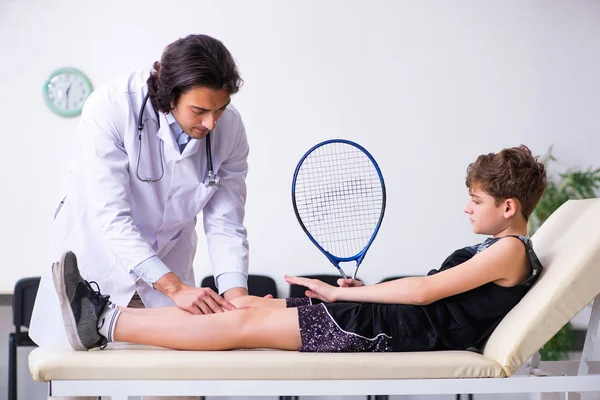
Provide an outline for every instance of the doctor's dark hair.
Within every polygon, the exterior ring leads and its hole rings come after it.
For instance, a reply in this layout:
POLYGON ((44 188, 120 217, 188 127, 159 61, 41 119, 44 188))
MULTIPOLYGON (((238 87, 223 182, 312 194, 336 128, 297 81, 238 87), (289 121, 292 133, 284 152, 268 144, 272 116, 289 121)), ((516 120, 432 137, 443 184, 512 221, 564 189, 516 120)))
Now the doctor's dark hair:
POLYGON ((481 155, 467 169, 466 185, 470 190, 475 185, 480 185, 482 190, 496 199, 497 204, 509 198, 518 199, 524 216, 527 220, 542 196, 547 186, 546 167, 538 157, 534 157, 528 147, 522 146, 504 149, 498 153, 492 153, 481 155))
POLYGON ((236 93, 243 83, 234 60, 227 48, 218 40, 206 35, 190 35, 168 45, 164 51, 160 62, 154 62, 154 69, 147 81, 150 98, 154 107, 159 111, 167 114, 172 109, 171 104, 177 105, 181 95, 197 86, 204 87, 215 90, 224 90, 231 94, 236 93))

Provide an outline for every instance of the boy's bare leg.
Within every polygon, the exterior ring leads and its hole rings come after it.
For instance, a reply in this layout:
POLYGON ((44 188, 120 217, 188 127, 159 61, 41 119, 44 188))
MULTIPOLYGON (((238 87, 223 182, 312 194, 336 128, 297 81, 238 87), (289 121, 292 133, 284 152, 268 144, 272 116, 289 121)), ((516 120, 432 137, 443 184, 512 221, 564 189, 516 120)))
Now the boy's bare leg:
POLYGON ((249 296, 242 296, 229 300, 233 305, 238 308, 248 307, 269 308, 286 308, 286 299, 278 299, 268 298, 253 296, 247 295, 249 296))
POLYGON ((164 317, 173 317, 192 316, 192 314, 186 311, 182 310, 177 307, 170 307, 148 308, 137 308, 118 306, 118 309, 124 313, 135 315, 145 316, 164 317))
POLYGON ((130 342, 184 350, 225 350, 243 348, 271 348, 287 350, 298 350, 301 345, 301 340, 298 319, 298 312, 296 308, 245 308, 224 313, 196 316, 187 316, 175 318, 164 316, 145 316, 125 312, 120 315, 116 323, 114 337, 116 341, 130 342))
MULTIPOLYGON (((237 308, 249 307, 270 308, 286 308, 286 299, 275 299, 252 296, 240 296, 229 301, 237 308)), ((119 310, 125 313, 146 316, 162 316, 167 317, 192 316, 193 314, 175 307, 143 308, 118 306, 119 310)))

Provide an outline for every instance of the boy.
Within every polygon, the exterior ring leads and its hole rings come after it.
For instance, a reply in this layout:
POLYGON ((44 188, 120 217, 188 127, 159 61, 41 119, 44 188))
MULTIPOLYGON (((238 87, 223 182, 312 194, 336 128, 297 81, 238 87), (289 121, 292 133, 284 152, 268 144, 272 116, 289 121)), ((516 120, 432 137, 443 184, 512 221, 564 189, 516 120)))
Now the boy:
POLYGON ((69 340, 75 350, 87 350, 116 340, 187 350, 219 350, 243 348, 271 348, 312 352, 415 351, 476 348, 482 345, 499 322, 521 299, 540 275, 542 267, 527 236, 527 220, 547 186, 545 166, 524 145, 480 156, 468 167, 466 182, 470 198, 465 208, 474 232, 491 236, 482 243, 457 250, 446 259, 439 270, 432 270, 424 277, 410 277, 370 286, 334 287, 317 280, 285 276, 287 282, 308 287, 306 299, 270 299, 247 296, 232 300, 237 310, 197 317, 177 308, 149 309, 132 309, 116 306, 80 276, 75 255, 69 252, 53 267, 54 279, 69 340), (312 305, 311 298, 320 299, 323 303, 312 305))

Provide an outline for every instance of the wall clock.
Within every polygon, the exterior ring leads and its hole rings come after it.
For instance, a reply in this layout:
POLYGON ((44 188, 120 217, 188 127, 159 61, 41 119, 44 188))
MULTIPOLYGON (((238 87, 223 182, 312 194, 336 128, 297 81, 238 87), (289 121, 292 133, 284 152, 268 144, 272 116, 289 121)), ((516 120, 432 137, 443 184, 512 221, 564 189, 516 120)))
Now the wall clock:
POLYGON ((67 67, 58 69, 52 72, 44 84, 43 89, 43 93, 44 99, 48 107, 55 113, 61 116, 68 117, 79 115, 86 100, 92 91, 92 86, 90 81, 85 74, 76 68, 67 67))

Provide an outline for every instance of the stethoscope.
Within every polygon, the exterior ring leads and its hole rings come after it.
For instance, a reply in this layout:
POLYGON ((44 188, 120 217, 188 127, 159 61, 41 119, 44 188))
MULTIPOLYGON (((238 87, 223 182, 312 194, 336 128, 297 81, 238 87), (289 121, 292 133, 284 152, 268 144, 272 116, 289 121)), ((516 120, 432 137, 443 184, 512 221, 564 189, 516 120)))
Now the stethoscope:
MULTIPOLYGON (((164 175, 164 161, 162 151, 162 146, 159 146, 159 155, 161 162, 161 174, 157 179, 151 178, 141 178, 139 174, 139 169, 142 144, 142 133, 144 125, 143 118, 144 111, 150 94, 146 94, 144 98, 139 112, 138 121, 138 137, 139 143, 137 159, 136 175, 139 180, 145 182, 152 183, 160 181, 164 175)), ((219 181, 217 174, 214 173, 213 168, 212 156, 210 140, 210 131, 206 137, 206 153, 207 159, 208 179, 206 183, 205 182, 206 187, 218 187, 219 181)), ((153 107, 158 119, 158 126, 160 129, 160 118, 154 106, 153 107)))

